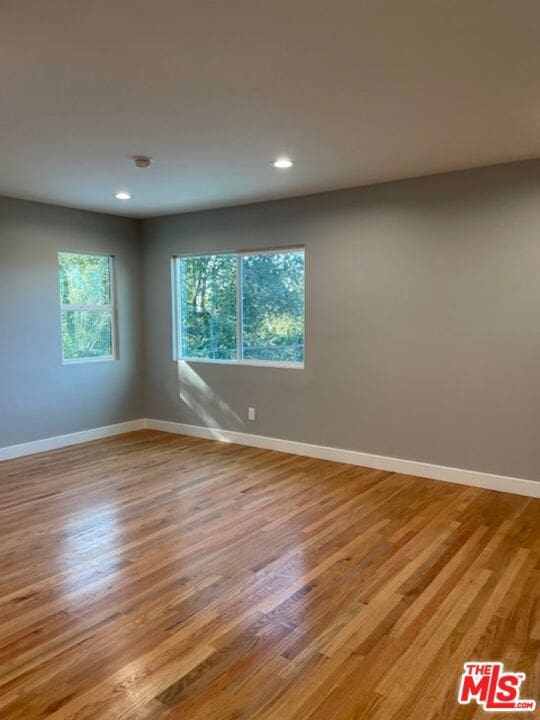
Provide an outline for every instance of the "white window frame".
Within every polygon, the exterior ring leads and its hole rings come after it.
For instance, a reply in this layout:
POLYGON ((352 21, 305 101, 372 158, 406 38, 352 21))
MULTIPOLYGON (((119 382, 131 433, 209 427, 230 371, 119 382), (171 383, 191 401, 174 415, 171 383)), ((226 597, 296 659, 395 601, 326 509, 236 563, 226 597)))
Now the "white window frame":
POLYGON ((172 320, 173 358, 176 362, 199 363, 225 365, 248 366, 303 370, 305 366, 306 346, 305 342, 306 312, 305 296, 306 292, 306 259, 305 246, 286 246, 277 248, 258 250, 220 251, 200 253, 184 253, 173 256, 171 261, 172 313, 172 320), (242 359, 243 347, 243 322, 242 283, 241 262, 243 257, 254 255, 273 254, 300 251, 304 254, 304 360, 300 362, 247 359, 242 359), (180 265, 180 259, 207 257, 216 255, 235 255, 237 276, 236 287, 237 319, 237 357, 232 359, 192 358, 183 355, 181 326, 182 320, 180 284, 181 286, 180 265))
POLYGON ((110 313, 111 321, 111 342, 112 354, 105 356, 82 358, 65 358, 62 331, 60 338, 62 353, 62 364, 67 365, 89 363, 111 362, 117 360, 117 342, 115 288, 114 256, 110 254, 101 252, 76 250, 60 250, 57 256, 58 270, 60 266, 59 258, 60 254, 66 254, 108 257, 110 297, 110 304, 106 305, 77 305, 65 304, 61 302, 61 290, 59 285, 60 301, 60 323, 62 323, 62 313, 65 311, 101 311, 110 313))

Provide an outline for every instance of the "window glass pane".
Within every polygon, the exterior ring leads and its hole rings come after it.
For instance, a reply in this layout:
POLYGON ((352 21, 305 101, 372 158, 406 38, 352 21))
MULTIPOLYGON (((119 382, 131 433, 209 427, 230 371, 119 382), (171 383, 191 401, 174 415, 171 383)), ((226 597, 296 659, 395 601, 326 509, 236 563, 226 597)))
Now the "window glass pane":
POLYGON ((243 305, 243 358, 274 361, 302 362, 304 358, 304 252, 302 250, 242 256, 243 305))
POLYGON ((229 359, 237 359, 237 311, 236 288, 236 255, 214 255, 179 259, 181 344, 182 356, 186 358, 229 359))
POLYGON ((110 311, 62 311, 62 335, 64 359, 112 357, 113 353, 112 342, 112 320, 110 311))
POLYGON ((59 271, 61 302, 65 305, 111 305, 110 273, 109 256, 68 253, 59 253, 59 271))

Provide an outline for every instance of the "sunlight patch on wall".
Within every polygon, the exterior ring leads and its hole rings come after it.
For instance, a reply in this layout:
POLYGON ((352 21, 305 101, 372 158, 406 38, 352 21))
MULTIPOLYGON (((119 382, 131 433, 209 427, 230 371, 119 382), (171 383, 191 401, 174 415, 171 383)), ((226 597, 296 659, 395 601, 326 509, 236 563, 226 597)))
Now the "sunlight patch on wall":
POLYGON ((214 431, 214 439, 225 440, 217 428, 226 421, 231 423, 244 425, 239 416, 200 376, 187 361, 180 360, 178 364, 179 397, 182 401, 202 422, 204 426, 214 431))

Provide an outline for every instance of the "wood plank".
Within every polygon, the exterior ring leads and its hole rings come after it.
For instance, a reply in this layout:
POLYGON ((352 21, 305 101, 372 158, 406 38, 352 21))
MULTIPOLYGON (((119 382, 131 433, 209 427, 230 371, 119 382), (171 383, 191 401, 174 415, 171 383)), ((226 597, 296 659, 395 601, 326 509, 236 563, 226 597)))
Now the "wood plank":
POLYGON ((540 679, 537 661, 540 649, 540 501, 308 458, 151 431, 139 432, 0 463, 0 717, 4 720, 174 720, 324 720, 419 718, 449 720, 477 717, 476 708, 457 706, 455 691, 463 663, 470 659, 503 660, 512 670, 528 672, 522 695, 538 699, 540 679))

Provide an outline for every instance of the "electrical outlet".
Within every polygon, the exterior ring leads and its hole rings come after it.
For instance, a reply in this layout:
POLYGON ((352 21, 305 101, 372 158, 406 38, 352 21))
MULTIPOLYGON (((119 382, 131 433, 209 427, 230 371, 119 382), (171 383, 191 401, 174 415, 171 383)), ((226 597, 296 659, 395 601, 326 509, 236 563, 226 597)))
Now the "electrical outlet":
POLYGON ((251 421, 255 421, 256 417, 256 412, 254 407, 249 407, 248 410, 248 420, 251 421))

